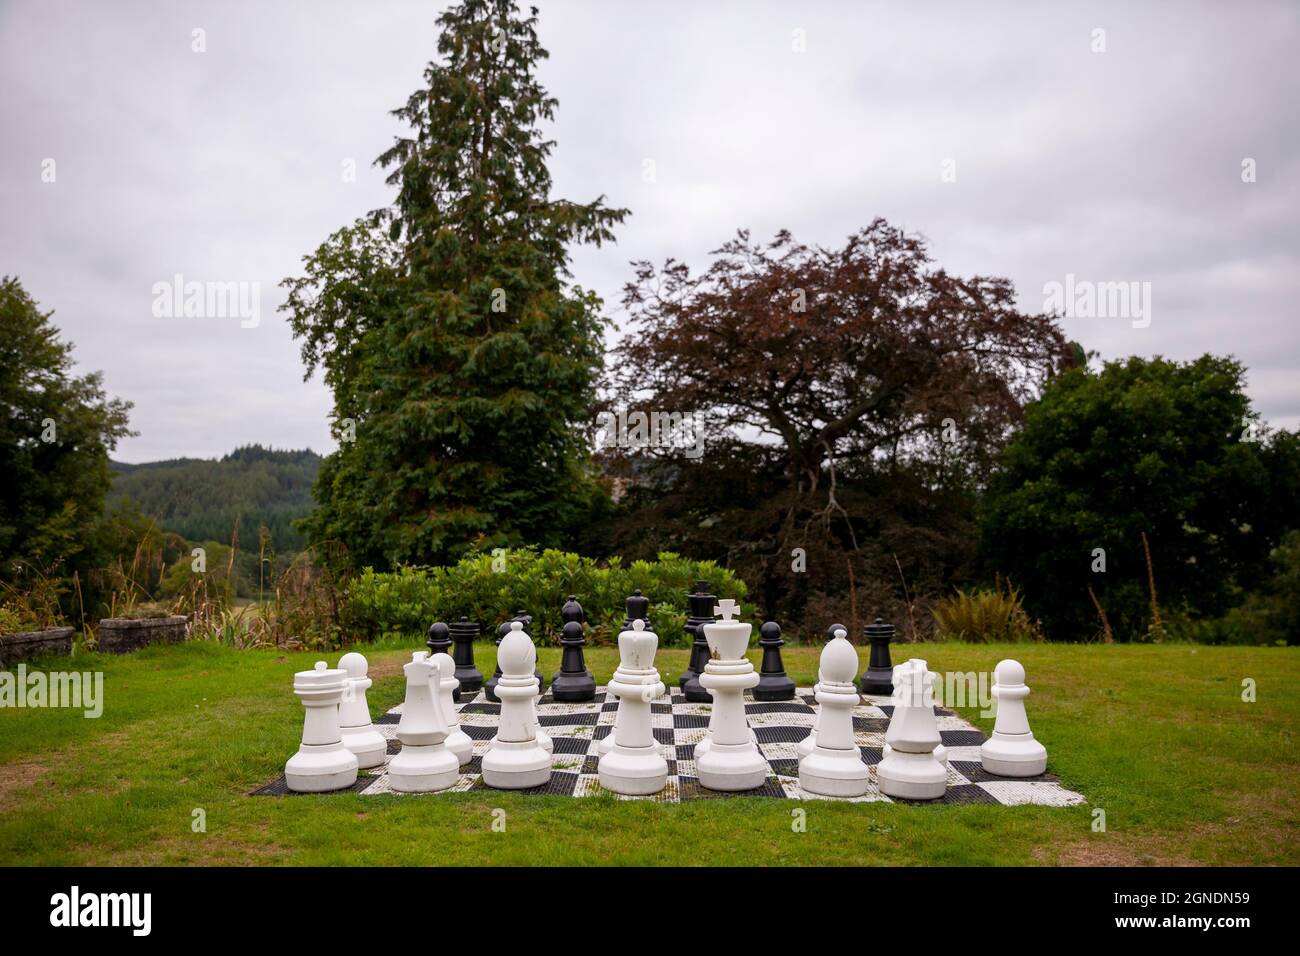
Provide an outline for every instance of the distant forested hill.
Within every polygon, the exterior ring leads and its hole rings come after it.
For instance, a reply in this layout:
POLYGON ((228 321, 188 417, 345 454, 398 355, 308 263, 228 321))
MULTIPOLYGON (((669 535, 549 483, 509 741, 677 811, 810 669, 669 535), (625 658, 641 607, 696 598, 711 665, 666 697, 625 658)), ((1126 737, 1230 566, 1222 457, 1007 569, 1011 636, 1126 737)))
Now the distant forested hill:
POLYGON ((264 524, 270 532, 272 545, 277 552, 300 549, 306 543, 291 523, 313 509, 311 490, 321 458, 310 450, 280 451, 253 445, 240 448, 218 460, 188 458, 139 464, 111 463, 114 479, 107 506, 113 508, 127 498, 143 513, 157 518, 165 530, 175 532, 189 540, 229 542, 236 518, 240 521, 240 548, 257 550, 258 530, 264 524))

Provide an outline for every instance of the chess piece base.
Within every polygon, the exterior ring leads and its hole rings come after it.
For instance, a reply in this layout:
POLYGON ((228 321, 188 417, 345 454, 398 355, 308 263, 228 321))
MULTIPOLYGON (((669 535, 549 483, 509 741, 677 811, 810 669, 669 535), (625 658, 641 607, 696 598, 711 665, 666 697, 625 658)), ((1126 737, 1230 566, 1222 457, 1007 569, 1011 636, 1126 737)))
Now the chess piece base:
POLYGON ((456 756, 459 766, 464 767, 472 758, 473 740, 463 731, 458 728, 445 739, 445 748, 456 756))
POLYGON ((877 766, 877 781, 881 793, 890 797, 918 800, 931 800, 943 797, 947 784, 947 774, 943 765, 930 753, 908 753, 892 749, 877 766))
POLYGON ((795 747, 800 759, 805 758, 811 754, 815 747, 816 728, 815 727, 810 730, 808 736, 799 741, 795 747))
POLYGON ((476 668, 457 669, 454 676, 460 682, 456 692, 469 698, 473 698, 482 687, 484 682, 483 675, 476 668))
MULTIPOLYGON (((942 743, 935 746, 932 752, 933 756, 943 765, 945 769, 949 769, 948 757, 946 748, 942 743)), ((887 757, 892 751, 892 746, 887 743, 883 745, 882 758, 887 757)))
POLYGON ((388 778, 390 787, 393 791, 407 793, 433 792, 446 789, 455 784, 459 773, 459 763, 456 756, 443 745, 403 745, 402 749, 388 764, 388 778))
POLYGON ((359 767, 357 757, 340 742, 322 745, 302 745, 297 753, 286 762, 285 771, 286 785, 292 792, 311 793, 326 792, 345 788, 355 784, 359 767))
POLYGON ((870 769, 862 760, 859 750, 846 751, 815 747, 811 753, 799 761, 799 780, 801 788, 813 794, 836 797, 853 797, 865 794, 870 776, 870 769))
POLYGON ((341 728, 342 742, 345 748, 356 756, 360 769, 367 769, 382 765, 387 757, 387 740, 372 726, 353 729, 341 728))
MULTIPOLYGON (((693 758, 697 761, 708 752, 711 746, 711 742, 708 736, 706 736, 696 744, 693 753, 693 758)), ((751 728, 750 736, 752 742, 756 748, 758 741, 756 733, 751 728)))
POLYGON ((1046 771, 1047 754, 1044 746, 1035 739, 1032 734, 1002 734, 996 732, 982 745, 980 753, 982 766, 989 773, 1005 777, 1029 777, 1041 775, 1046 771))
POLYGON ((696 763, 697 775, 701 785, 708 789, 723 791, 739 791, 760 788, 766 781, 771 768, 752 740, 747 743, 738 745, 712 743, 696 763))
POLYGON ((560 702, 582 702, 594 700, 596 692, 596 684, 592 673, 588 671, 583 674, 575 674, 569 675, 562 672, 556 675, 552 681, 551 690, 553 700, 560 702))
POLYGON ((549 781, 551 773, 551 755, 535 741, 505 742, 494 738, 490 749, 482 760, 482 776, 485 784, 496 789, 524 789, 544 785, 549 781))
POLYGON ((794 700, 796 687, 795 682, 787 676, 782 676, 772 679, 765 679, 761 677, 758 685, 753 689, 753 696, 756 701, 767 702, 794 700))
POLYGON ((866 695, 891 696, 893 692, 892 671, 888 670, 878 671, 869 668, 863 675, 859 682, 859 693, 866 695))
POLYGON ((692 703, 713 703, 713 695, 699 683, 699 675, 695 674, 681 686, 685 701, 692 703))
POLYGON ((668 766, 657 745, 643 748, 616 747, 601 756, 598 767, 599 782, 603 788, 622 795, 640 796, 658 793, 667 785, 668 766))

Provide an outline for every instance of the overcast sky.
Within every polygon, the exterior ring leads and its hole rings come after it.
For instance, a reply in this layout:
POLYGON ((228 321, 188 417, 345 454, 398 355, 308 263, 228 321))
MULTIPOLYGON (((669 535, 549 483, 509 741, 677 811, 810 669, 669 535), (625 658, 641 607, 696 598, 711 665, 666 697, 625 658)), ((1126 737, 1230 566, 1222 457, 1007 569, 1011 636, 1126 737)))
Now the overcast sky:
MULTIPOLYGON (((1115 4, 620 3, 541 1, 542 81, 559 100, 552 167, 557 195, 584 202, 600 194, 633 211, 612 247, 575 251, 575 279, 602 294, 614 319, 630 259, 677 257, 696 265, 741 225, 763 237, 785 226, 803 241, 834 245, 878 215, 927 236, 936 260, 951 271, 1009 276, 1025 310, 1042 311, 1055 281, 1083 296, 1093 283, 1136 283, 1127 312, 1077 301, 1065 331, 1102 356, 1233 353, 1247 365, 1254 405, 1274 427, 1300 426, 1300 123, 1300 3, 1115 4)), ((216 457, 244 443, 329 450, 329 395, 318 379, 305 382, 297 348, 280 313, 281 281, 332 231, 391 198, 381 171, 369 165, 400 130, 387 111, 405 101, 435 51, 437 3, 35 2, 0 2, 0 274, 16 274, 73 343, 80 370, 102 369, 109 393, 134 401, 133 429, 114 457, 134 462, 181 456, 216 457), (156 283, 240 282, 260 294, 259 319, 158 317, 156 283)))

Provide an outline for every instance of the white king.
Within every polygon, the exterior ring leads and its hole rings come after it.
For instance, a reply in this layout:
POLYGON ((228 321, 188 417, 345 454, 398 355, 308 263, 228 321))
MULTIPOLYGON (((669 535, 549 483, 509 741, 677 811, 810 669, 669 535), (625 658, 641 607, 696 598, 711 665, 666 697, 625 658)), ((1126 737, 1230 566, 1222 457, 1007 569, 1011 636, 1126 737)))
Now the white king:
POLYGON ((759 676, 745 656, 753 626, 733 619, 737 609, 735 600, 720 600, 714 611, 722 620, 702 625, 710 651, 710 658, 700 678, 700 684, 712 693, 714 710, 711 715, 706 750, 695 762, 701 786, 718 791, 737 791, 754 789, 764 785, 770 768, 758 747, 748 723, 744 705, 744 691, 758 685, 759 676))
POLYGON ((658 637, 653 631, 646 630, 644 620, 632 620, 632 629, 619 634, 620 665, 607 690, 619 698, 619 709, 616 719, 613 748, 600 756, 598 768, 600 785, 613 792, 628 795, 656 794, 666 786, 668 766, 653 735, 651 721, 652 701, 666 692, 654 663, 658 637))

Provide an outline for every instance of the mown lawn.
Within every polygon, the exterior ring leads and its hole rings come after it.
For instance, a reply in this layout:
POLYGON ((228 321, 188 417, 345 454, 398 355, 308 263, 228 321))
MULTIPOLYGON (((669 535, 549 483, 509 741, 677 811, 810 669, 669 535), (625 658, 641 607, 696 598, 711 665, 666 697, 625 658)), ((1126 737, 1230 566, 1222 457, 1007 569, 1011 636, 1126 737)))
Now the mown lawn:
MULTIPOLYGON (((729 799, 669 805, 598 798, 526 797, 499 792, 411 797, 346 795, 276 798, 245 794, 276 776, 298 743, 303 710, 291 691, 292 674, 321 655, 235 650, 195 642, 118 657, 79 656, 71 667, 105 671, 105 709, 97 720, 66 710, 0 709, 0 864, 741 864, 965 864, 1300 864, 1296 724, 1300 714, 1300 649, 1170 646, 928 645, 919 650, 935 671, 989 670, 1003 656, 1017 656, 1029 672, 1031 722, 1049 750, 1049 769, 1090 802, 1077 808, 808 803, 806 833, 792 830, 793 800, 729 799), (1255 680, 1257 701, 1241 700, 1245 678, 1255 680), (506 811, 505 832, 491 829, 496 808, 506 811), (1095 808, 1105 810, 1105 832, 1093 831, 1095 808), (194 832, 195 810, 206 816, 206 832, 194 832)), ((392 644, 367 650, 376 682, 369 699, 376 714, 402 699, 401 667, 410 651, 392 644)), ((818 649, 786 647, 787 668, 802 686, 814 682, 818 649)), ((617 664, 614 649, 589 649, 588 664, 603 683, 617 664)), ((686 663, 686 650, 663 650, 658 665, 672 679, 686 663)), ((494 648, 487 643, 476 650, 479 667, 490 673, 494 648)), ((547 675, 559 668, 559 649, 539 652, 547 675)), ((969 708, 962 713, 987 732, 992 723, 969 708)), ((69 670, 67 661, 46 661, 44 665, 69 670)))

